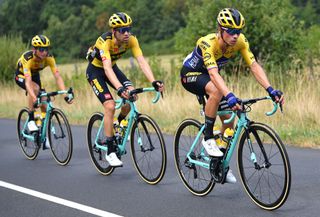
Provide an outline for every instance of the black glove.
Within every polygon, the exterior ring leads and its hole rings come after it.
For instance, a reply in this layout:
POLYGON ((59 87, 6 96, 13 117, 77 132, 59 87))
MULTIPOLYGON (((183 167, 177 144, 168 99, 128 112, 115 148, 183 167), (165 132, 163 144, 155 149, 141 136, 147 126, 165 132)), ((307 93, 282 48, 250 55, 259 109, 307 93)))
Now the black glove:
POLYGON ((159 91, 160 86, 159 85, 163 84, 163 82, 159 80, 156 80, 152 82, 152 86, 154 87, 156 91, 159 91))
POLYGON ((266 90, 271 98, 272 98, 273 101, 276 101, 276 97, 278 97, 279 100, 283 94, 280 90, 277 90, 273 89, 270 85, 266 90))
POLYGON ((70 88, 68 92, 68 94, 65 98, 64 96, 64 100, 68 103, 70 103, 74 98, 74 94, 72 88, 70 88))
POLYGON ((126 88, 122 86, 118 88, 117 91, 117 95, 120 97, 123 97, 121 96, 122 94, 122 93, 126 91, 126 88))

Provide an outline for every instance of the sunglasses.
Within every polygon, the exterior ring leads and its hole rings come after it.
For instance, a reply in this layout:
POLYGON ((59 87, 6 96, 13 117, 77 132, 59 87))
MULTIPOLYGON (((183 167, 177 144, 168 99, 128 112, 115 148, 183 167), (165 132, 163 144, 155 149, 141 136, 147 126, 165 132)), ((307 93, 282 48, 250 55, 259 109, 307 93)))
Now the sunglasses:
POLYGON ((126 32, 130 33, 131 31, 131 27, 120 27, 122 28, 118 28, 115 30, 122 34, 124 34, 126 32))
POLYGON ((40 52, 48 51, 50 49, 47 47, 41 47, 37 48, 40 52))
POLYGON ((228 28, 223 28, 229 35, 233 35, 237 34, 238 36, 242 31, 242 29, 238 29, 228 28))

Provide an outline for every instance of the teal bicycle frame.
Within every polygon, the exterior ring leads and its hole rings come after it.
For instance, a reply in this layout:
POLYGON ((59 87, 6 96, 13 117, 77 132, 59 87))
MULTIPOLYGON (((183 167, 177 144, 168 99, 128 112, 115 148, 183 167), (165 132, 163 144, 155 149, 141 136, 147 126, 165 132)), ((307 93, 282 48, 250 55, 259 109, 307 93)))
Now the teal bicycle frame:
MULTIPOLYGON (((46 115, 44 119, 42 119, 42 122, 41 127, 39 130, 40 136, 39 138, 40 144, 45 142, 46 138, 46 133, 47 127, 49 120, 49 118, 54 107, 50 99, 50 97, 62 94, 66 94, 69 93, 70 90, 65 90, 61 91, 57 91, 48 93, 45 92, 38 95, 36 104, 38 105, 43 104, 41 105, 46 105, 46 115), (45 100, 41 100, 42 97, 47 97, 47 99, 45 100)), ((29 120, 29 116, 28 118, 24 125, 22 133, 23 137, 24 137, 31 141, 35 142, 35 138, 36 139, 32 134, 29 134, 25 133, 25 129, 27 128, 27 124, 29 120)), ((54 132, 54 127, 52 127, 51 131, 54 132)))
MULTIPOLYGON (((227 120, 224 121, 224 123, 231 123, 237 114, 239 118, 236 125, 235 129, 235 133, 228 144, 227 151, 222 160, 223 169, 226 171, 229 166, 230 161, 242 130, 247 128, 249 121, 248 117, 246 112, 240 112, 242 111, 235 112, 230 110, 228 111, 218 111, 217 115, 224 115, 231 114, 231 117, 227 120)), ((204 124, 199 131, 188 153, 187 152, 187 157, 190 162, 190 163, 203 167, 207 169, 210 169, 210 162, 211 158, 206 154, 204 147, 201 148, 201 152, 200 154, 202 158, 203 159, 209 163, 207 163, 192 159, 191 154, 198 143, 199 140, 205 128, 204 124)), ((268 117, 272 115, 276 112, 278 108, 278 104, 273 102, 273 106, 274 106, 272 111, 265 113, 268 117)), ((256 164, 256 158, 255 154, 251 149, 251 161, 256 164)), ((268 96, 264 97, 259 99, 265 99, 272 99, 268 96)), ((248 138, 249 143, 252 142, 248 138)), ((250 147, 252 147, 250 143, 250 147)))
MULTIPOLYGON (((122 155, 126 154, 126 143, 129 137, 130 129, 131 129, 135 119, 137 118, 139 113, 137 108, 133 99, 125 99, 123 98, 115 100, 116 104, 115 110, 121 108, 123 104, 128 103, 129 103, 131 109, 130 110, 128 121, 128 125, 125 131, 125 134, 121 142, 122 143, 118 145, 119 154, 122 155)), ((99 137, 100 133, 104 133, 103 130, 104 116, 99 127, 97 135, 95 139, 95 144, 97 148, 106 151, 109 149, 105 146, 101 145, 101 142, 99 142, 99 137)), ((135 89, 135 92, 131 91, 128 95, 134 95, 135 93, 150 92, 154 91, 156 90, 153 88, 137 88, 139 89, 135 89)), ((156 96, 153 98, 152 102, 155 103, 160 99, 160 94, 159 92, 155 92, 156 96)), ((140 144, 142 143, 138 141, 139 145, 140 144)))

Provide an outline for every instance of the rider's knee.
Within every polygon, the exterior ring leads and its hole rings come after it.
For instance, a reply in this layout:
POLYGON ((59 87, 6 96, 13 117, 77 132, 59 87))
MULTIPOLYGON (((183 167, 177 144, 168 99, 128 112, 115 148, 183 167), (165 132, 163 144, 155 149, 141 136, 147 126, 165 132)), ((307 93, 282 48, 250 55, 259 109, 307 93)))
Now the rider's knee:
POLYGON ((115 102, 112 100, 107 100, 109 101, 105 101, 103 104, 103 106, 106 112, 115 112, 115 102))

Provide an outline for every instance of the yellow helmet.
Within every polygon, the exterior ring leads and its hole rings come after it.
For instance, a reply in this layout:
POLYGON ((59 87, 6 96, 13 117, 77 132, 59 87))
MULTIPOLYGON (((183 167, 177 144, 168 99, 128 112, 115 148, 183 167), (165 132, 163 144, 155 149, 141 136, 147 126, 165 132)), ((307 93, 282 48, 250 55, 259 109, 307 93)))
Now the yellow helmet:
POLYGON ((113 14, 109 19, 109 26, 112 28, 126 27, 131 25, 132 23, 132 19, 127 14, 122 12, 120 12, 113 14))
POLYGON ((50 45, 50 41, 46 36, 42 35, 37 35, 33 37, 31 43, 32 46, 35 47, 49 47, 50 45))
POLYGON ((223 8, 219 13, 217 17, 217 21, 220 26, 227 28, 238 29, 242 29, 245 25, 245 20, 241 13, 237 10, 232 8, 223 8))

